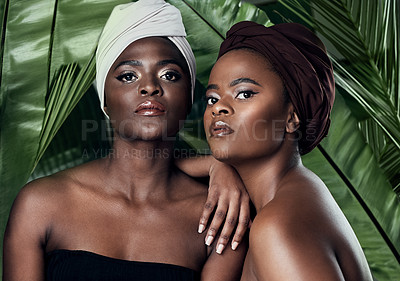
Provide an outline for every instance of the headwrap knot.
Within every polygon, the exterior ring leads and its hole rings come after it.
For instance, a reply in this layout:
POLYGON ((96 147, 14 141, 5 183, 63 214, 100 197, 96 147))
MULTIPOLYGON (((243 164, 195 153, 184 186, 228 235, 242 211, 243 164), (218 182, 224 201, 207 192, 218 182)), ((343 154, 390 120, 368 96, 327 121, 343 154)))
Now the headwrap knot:
POLYGON ((305 154, 312 150, 327 134, 330 124, 330 113, 334 100, 334 81, 332 64, 326 53, 325 47, 319 38, 312 32, 301 24, 291 23, 278 24, 270 27, 248 21, 236 23, 227 33, 226 38, 221 45, 218 58, 231 50, 241 48, 250 48, 265 56, 280 75, 289 94, 290 99, 301 122, 299 143, 300 153, 305 154))

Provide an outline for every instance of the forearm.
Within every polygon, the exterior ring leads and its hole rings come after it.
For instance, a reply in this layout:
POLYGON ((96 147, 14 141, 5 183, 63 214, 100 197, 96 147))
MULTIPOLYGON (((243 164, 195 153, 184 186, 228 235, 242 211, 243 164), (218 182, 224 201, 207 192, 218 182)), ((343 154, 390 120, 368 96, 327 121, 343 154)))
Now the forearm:
MULTIPOLYGON (((216 254, 214 250, 211 252, 202 270, 201 277, 201 281, 219 281, 230 280, 228 281, 240 280, 242 269, 248 246, 248 241, 247 236, 244 240, 238 247, 235 251, 228 249, 221 255, 216 254)), ((215 248, 214 243, 211 247, 215 248)))
POLYGON ((175 163, 178 168, 187 174, 193 177, 204 177, 209 176, 210 170, 212 165, 216 163, 218 161, 211 155, 198 155, 198 156, 187 158, 183 158, 175 160, 175 163))

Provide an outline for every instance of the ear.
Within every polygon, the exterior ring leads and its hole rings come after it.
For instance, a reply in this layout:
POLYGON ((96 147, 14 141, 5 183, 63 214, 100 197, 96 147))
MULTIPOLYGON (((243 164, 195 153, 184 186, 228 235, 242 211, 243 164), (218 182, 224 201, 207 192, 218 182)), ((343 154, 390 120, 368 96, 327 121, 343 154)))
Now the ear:
POLYGON ((288 114, 286 122, 286 132, 289 133, 294 133, 300 126, 300 122, 299 118, 297 114, 294 110, 294 108, 292 104, 290 104, 289 107, 288 114))
POLYGON ((104 92, 104 97, 103 95, 104 99, 103 108, 107 115, 109 114, 107 106, 106 95, 104 92))

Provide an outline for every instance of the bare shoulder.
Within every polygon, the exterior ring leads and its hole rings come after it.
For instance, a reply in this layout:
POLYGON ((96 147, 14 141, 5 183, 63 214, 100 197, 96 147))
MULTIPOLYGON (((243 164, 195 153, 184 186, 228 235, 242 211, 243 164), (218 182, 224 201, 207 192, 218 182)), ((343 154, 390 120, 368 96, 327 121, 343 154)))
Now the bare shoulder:
POLYGON ((24 186, 19 192, 13 203, 4 235, 3 247, 4 259, 4 275, 7 280, 43 280, 44 253, 53 229, 54 224, 63 212, 70 201, 72 191, 77 189, 77 185, 74 178, 74 168, 49 176, 34 180, 24 186))
POLYGON ((265 235, 272 235, 277 232, 284 235, 279 235, 280 239, 292 239, 295 235, 296 241, 317 235, 322 235, 327 224, 325 222, 333 219, 332 215, 341 216, 342 214, 334 199, 325 185, 314 173, 305 168, 300 168, 287 176, 281 184, 275 196, 257 215, 252 227, 253 236, 258 234, 265 235), (304 237, 300 234, 307 233, 304 237))
POLYGON ((359 268, 361 261, 357 261, 357 255, 361 249, 351 228, 346 219, 325 185, 316 175, 304 168, 297 171, 285 178, 273 199, 269 202, 258 212, 250 231, 250 243, 249 252, 257 272, 263 279, 280 280, 285 280, 291 276, 297 276, 298 280, 341 280, 342 276, 346 276, 346 280, 362 280, 357 278, 363 274, 359 268), (346 260, 353 269, 349 269, 340 266, 340 255, 352 258, 346 260), (274 260, 273 264, 265 262, 268 260, 274 260), (349 276, 357 276, 355 279, 349 276))
POLYGON ((52 217, 57 209, 57 204, 63 200, 62 191, 63 181, 67 181, 65 176, 61 174, 46 177, 35 180, 27 184, 21 189, 13 203, 8 220, 6 230, 4 236, 4 252, 8 259, 20 258, 21 247, 34 258, 39 261, 39 257, 42 253, 42 249, 46 243, 48 234, 50 230, 52 222, 52 217))
MULTIPOLYGON (((208 190, 208 186, 204 183, 198 180, 191 177, 177 169, 176 170, 176 181, 174 190, 177 197, 175 198, 185 200, 190 199, 197 200, 202 198, 205 200, 208 190)), ((205 202, 201 202, 202 204, 205 202)))
POLYGON ((30 182, 23 187, 18 194, 15 200, 13 208, 24 208, 32 209, 32 211, 45 211, 49 206, 48 204, 53 201, 57 201, 57 195, 61 196, 64 184, 62 182, 67 182, 67 177, 60 174, 53 174, 55 175, 47 176, 42 178, 36 179, 30 182))
POLYGON ((21 221, 23 217, 27 217, 30 219, 35 218, 35 222, 39 225, 44 224, 50 220, 52 215, 60 208, 62 202, 67 202, 74 189, 78 186, 75 174, 82 170, 87 170, 88 166, 80 166, 56 173, 52 175, 36 179, 25 185, 19 192, 14 201, 10 215, 11 222, 15 216, 21 221))
POLYGON ((30 221, 35 223, 35 227, 39 227, 41 226, 45 227, 49 218, 48 214, 51 213, 52 202, 56 203, 57 199, 54 195, 56 194, 55 189, 51 187, 58 185, 54 177, 46 177, 35 180, 29 183, 22 188, 15 199, 10 213, 9 222, 11 226, 18 223, 28 226, 30 221))
POLYGON ((88 169, 84 166, 79 166, 62 171, 61 171, 51 175, 36 179, 26 184, 20 191, 16 199, 17 203, 18 201, 25 202, 32 204, 41 205, 44 203, 50 203, 59 199, 63 198, 67 195, 69 190, 74 186, 76 186, 78 176, 77 178, 76 173, 83 169, 88 169))

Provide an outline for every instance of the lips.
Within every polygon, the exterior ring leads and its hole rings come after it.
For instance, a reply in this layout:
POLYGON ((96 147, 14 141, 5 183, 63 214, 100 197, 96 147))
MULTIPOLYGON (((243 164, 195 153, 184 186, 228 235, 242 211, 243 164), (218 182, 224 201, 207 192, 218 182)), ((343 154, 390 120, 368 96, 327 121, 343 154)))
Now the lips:
POLYGON ((166 109, 165 106, 158 102, 153 100, 148 100, 138 105, 138 106, 135 111, 136 114, 146 116, 157 116, 165 114, 166 109))
POLYGON ((222 121, 218 121, 214 123, 213 123, 211 127, 210 128, 210 132, 211 136, 218 137, 220 137, 232 134, 234 131, 234 130, 230 128, 228 124, 222 121))

